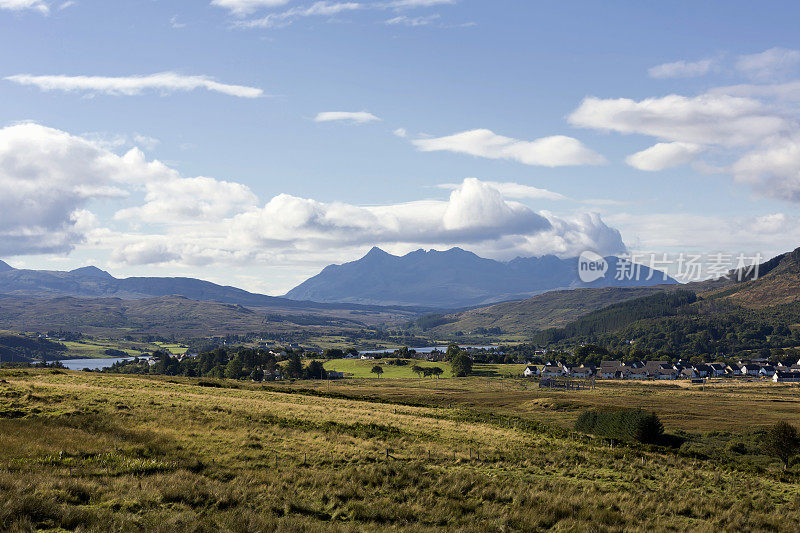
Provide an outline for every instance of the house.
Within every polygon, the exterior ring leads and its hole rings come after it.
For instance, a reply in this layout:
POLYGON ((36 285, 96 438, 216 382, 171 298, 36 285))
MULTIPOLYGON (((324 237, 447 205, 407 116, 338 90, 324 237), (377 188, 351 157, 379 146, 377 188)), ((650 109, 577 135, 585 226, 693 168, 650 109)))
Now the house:
POLYGON ((330 379, 339 379, 344 377, 344 372, 340 372, 331 370, 327 370, 327 377, 330 379))
POLYGON ((720 362, 715 362, 708 365, 711 369, 712 373, 711 374, 712 376, 717 377, 725 375, 727 371, 727 364, 720 362))
POLYGON ((698 375, 695 369, 687 367, 688 368, 683 368, 680 372, 680 377, 686 379, 693 379, 698 377, 698 375))
POLYGON ((523 372, 524 377, 529 377, 536 376, 538 373, 538 369, 534 366, 528 365, 523 372))
POLYGON ((588 378, 592 376, 594 372, 591 367, 582 366, 580 367, 574 367, 570 368, 570 375, 577 378, 588 378))
POLYGON ((735 375, 740 375, 744 373, 742 370, 742 365, 738 363, 734 363, 727 365, 726 369, 730 374, 735 375))
POLYGON ((755 364, 751 363, 743 364, 742 363, 741 370, 742 375, 752 375, 754 376, 759 374, 761 368, 760 365, 755 364))
POLYGON ((650 375, 654 375, 658 373, 659 370, 666 369, 671 369, 672 367, 665 361, 647 361, 644 366, 650 375))
POLYGON ((649 372, 645 368, 639 367, 641 368, 634 368, 629 371, 629 379, 642 380, 649 378, 649 372))
POLYGON ((644 367, 645 367, 645 362, 641 361, 635 361, 625 366, 627 366, 633 369, 640 369, 644 367))
POLYGON ((361 360, 371 360, 375 358, 371 355, 365 354, 361 354, 360 357, 361 360))
POLYGON ((661 369, 657 371, 656 376, 655 374, 656 379, 663 380, 675 380, 678 376, 678 371, 674 369, 669 368, 667 369, 661 369))
POLYGON ((774 382, 800 382, 800 371, 792 371, 786 372, 780 371, 776 371, 772 378, 774 382))
POLYGON ((769 365, 765 365, 761 367, 759 371, 759 375, 764 376, 771 377, 775 375, 776 374, 776 370, 773 366, 769 365))
POLYGON ((693 367, 696 373, 697 377, 707 377, 713 374, 713 369, 710 365, 706 364, 698 364, 693 367))
POLYGON ((613 375, 613 379, 629 379, 630 377, 631 370, 628 368, 623 366, 615 370, 613 375))
POLYGON ((563 367, 559 366, 546 366, 542 368, 540 376, 544 378, 549 377, 562 377, 564 373, 563 371, 563 367))

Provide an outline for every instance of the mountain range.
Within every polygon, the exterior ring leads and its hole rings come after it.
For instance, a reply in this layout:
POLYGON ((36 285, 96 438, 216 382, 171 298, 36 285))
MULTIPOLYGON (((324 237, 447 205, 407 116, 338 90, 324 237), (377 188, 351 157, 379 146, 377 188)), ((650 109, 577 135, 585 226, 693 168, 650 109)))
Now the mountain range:
POLYGON ((120 279, 94 266, 89 266, 67 271, 15 269, 0 260, 0 294, 14 296, 49 298, 63 297, 92 298, 116 298, 124 300, 131 300, 178 295, 192 300, 233 304, 250 307, 326 311, 346 309, 360 311, 385 311, 377 306, 307 302, 253 293, 235 287, 219 285, 211 282, 185 277, 132 277, 120 279))
POLYGON ((615 280, 618 265, 622 260, 613 256, 605 257, 609 269, 605 276, 590 283, 582 282, 578 275, 578 258, 563 259, 553 255, 537 257, 519 258, 506 262, 483 258, 471 252, 456 247, 445 251, 419 250, 397 257, 374 246, 362 259, 340 265, 329 265, 318 274, 289 291, 285 296, 296 300, 383 305, 421 306, 444 309, 471 307, 524 298, 554 290, 594 287, 637 287, 677 283, 674 279, 666 277, 643 266, 638 279, 615 280))

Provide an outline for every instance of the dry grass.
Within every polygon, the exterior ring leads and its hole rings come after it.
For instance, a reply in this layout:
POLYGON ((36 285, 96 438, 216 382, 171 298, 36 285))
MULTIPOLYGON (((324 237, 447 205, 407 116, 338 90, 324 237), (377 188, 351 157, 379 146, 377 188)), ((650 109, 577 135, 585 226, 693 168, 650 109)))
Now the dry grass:
MULTIPOLYGON (((362 399, 322 397, 221 380, 222 387, 200 386, 198 380, 41 371, 2 371, 0 387, 0 491, 10 496, 0 501, 0 530, 44 529, 191 531, 377 531, 402 529, 412 531, 597 530, 796 530, 800 524, 797 472, 782 473, 778 464, 768 461, 758 469, 641 447, 610 447, 597 441, 535 424, 542 413, 573 413, 537 391, 469 391, 479 380, 386 380, 335 385, 332 393, 364 394, 362 399), (523 416, 508 418, 488 414, 487 401, 501 406, 500 411, 523 416), (383 403, 384 399, 400 395, 406 403, 383 403)), ((610 386, 586 396, 608 403, 631 392, 610 386)), ((664 387, 653 394, 696 394, 664 387)), ((768 393, 754 386, 753 396, 768 393)), ((679 404, 688 410, 688 398, 679 404)))

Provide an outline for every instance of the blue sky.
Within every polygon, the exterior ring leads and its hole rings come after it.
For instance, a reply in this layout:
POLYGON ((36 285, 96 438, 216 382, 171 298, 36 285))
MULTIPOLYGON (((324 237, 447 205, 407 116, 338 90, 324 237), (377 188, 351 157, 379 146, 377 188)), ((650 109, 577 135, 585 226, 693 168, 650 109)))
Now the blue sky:
POLYGON ((800 37, 796 30, 800 7, 794 2, 546 2, 451 0, 304 2, 298 0, 98 1, 0 0, 0 210, 0 256, 17 267, 64 269, 93 263, 118 275, 189 275, 278 295, 329 263, 356 259, 375 244, 395 253, 457 245, 497 259, 551 253, 571 257, 584 250, 674 253, 685 251, 773 254, 800 246, 797 204, 800 199, 800 37))

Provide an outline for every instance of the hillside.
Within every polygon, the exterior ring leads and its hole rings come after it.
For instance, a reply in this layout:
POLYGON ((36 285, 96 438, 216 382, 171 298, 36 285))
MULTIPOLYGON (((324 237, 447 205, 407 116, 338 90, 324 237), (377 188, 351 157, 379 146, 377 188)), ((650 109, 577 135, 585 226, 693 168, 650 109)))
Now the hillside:
POLYGON ((28 362, 37 361, 43 359, 52 359, 57 358, 63 354, 67 349, 65 345, 40 338, 31 338, 7 332, 0 331, 0 362, 28 362))
POLYGON ((575 319, 590 312, 612 304, 664 291, 666 286, 638 288, 606 288, 553 291, 524 300, 503 303, 471 310, 461 313, 442 316, 442 321, 448 322, 430 329, 429 333, 436 336, 447 336, 459 331, 469 334, 479 329, 499 328, 503 333, 528 336, 540 330, 562 326, 575 319))
POLYGON ((369 323, 380 323, 405 320, 411 315, 384 313, 365 314, 361 312, 341 311, 335 313, 306 309, 260 308, 249 308, 238 305, 198 301, 179 296, 169 296, 131 300, 115 298, 85 298, 63 297, 50 299, 30 297, 0 296, 0 328, 22 331, 45 331, 55 329, 116 336, 131 334, 167 335, 175 334, 186 337, 217 335, 263 331, 286 331, 299 329, 312 330, 322 328, 360 328, 369 323))
MULTIPOLYGON (((642 266, 642 274, 639 280, 615 280, 613 273, 590 283, 583 283, 578 276, 578 258, 562 259, 552 255, 515 259, 507 263, 483 258, 457 247, 446 251, 420 250, 401 256, 392 255, 376 247, 359 260, 339 265, 330 265, 319 274, 302 283, 287 293, 286 297, 298 300, 388 305, 422 306, 438 308, 461 308, 521 299, 553 290, 587 287, 626 286, 650 286, 659 283, 677 283, 668 277, 666 282, 661 274, 655 273, 649 281, 650 269, 642 266)), ((606 257, 610 273, 616 272, 619 259, 615 257, 606 257)))
POLYGON ((704 296, 709 299, 724 299, 746 308, 757 309, 792 303, 800 301, 800 247, 791 252, 780 255, 761 265, 758 278, 740 283, 731 284, 720 289, 706 291, 704 296))
POLYGON ((116 298, 124 300, 131 300, 178 295, 192 300, 214 302, 252 307, 292 310, 296 313, 308 311, 330 313, 353 311, 378 314, 396 312, 402 314, 411 314, 424 309, 385 309, 379 306, 307 302, 253 293, 234 287, 220 285, 199 279, 180 277, 133 277, 119 279, 96 267, 90 266, 68 271, 15 269, 0 261, 0 295, 48 298, 66 297, 87 298, 116 298))
POLYGON ((798 466, 784 470, 779 461, 763 454, 757 430, 781 420, 798 424, 798 388, 764 383, 699 391, 668 384, 598 382, 596 388, 572 394, 529 388, 524 380, 507 378, 371 379, 263 384, 221 379, 119 375, 51 370, 0 370, 0 484, 5 490, 0 506, 0 531, 273 531, 277 532, 512 531, 796 531, 800 522, 797 500, 798 466), (616 408, 632 406, 658 412, 668 432, 683 431, 676 448, 615 442, 570 431, 576 418, 589 407, 616 408))

